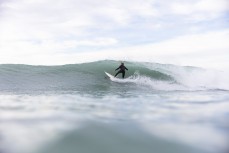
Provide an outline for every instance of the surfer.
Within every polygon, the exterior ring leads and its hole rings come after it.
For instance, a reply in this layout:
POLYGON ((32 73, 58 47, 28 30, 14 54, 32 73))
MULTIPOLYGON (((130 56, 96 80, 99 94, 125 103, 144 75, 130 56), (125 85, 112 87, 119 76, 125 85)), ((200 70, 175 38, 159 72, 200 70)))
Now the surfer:
POLYGON ((122 78, 126 77, 125 76, 125 70, 128 70, 124 65, 123 61, 120 66, 116 69, 115 70, 116 72, 119 68, 120 70, 115 74, 115 78, 119 73, 122 73, 122 78))

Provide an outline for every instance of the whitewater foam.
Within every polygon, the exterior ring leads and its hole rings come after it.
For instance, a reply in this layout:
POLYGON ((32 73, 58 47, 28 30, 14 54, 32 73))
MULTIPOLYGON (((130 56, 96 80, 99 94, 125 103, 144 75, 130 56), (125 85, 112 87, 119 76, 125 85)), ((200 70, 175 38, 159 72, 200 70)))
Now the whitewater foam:
POLYGON ((204 69, 195 67, 185 66, 184 67, 172 65, 164 65, 152 63, 144 63, 145 66, 151 70, 157 70, 166 74, 172 77, 176 80, 176 82, 183 85, 186 89, 195 90, 229 90, 229 78, 227 77, 229 73, 221 71, 204 69))
POLYGON ((187 90, 189 89, 181 85, 177 84, 173 81, 167 80, 169 81, 164 81, 158 80, 142 75, 137 71, 132 75, 130 76, 125 79, 123 79, 113 78, 112 81, 120 83, 133 83, 139 86, 149 87, 150 89, 155 90, 172 91, 183 90, 187 90))

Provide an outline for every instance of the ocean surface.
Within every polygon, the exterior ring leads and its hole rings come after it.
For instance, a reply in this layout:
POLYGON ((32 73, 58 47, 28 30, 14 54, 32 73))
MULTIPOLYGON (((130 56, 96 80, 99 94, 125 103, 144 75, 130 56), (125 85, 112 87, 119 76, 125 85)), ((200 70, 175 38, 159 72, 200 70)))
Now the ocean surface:
POLYGON ((104 71, 114 75, 116 69, 121 62, 109 60, 100 61, 80 64, 73 64, 57 66, 41 66, 6 64, 0 65, 0 152, 3 153, 229 153, 229 73, 223 71, 211 70, 188 66, 179 66, 166 64, 137 62, 125 62, 125 66, 130 70, 126 72, 126 79, 115 79, 111 80, 105 75, 104 71))

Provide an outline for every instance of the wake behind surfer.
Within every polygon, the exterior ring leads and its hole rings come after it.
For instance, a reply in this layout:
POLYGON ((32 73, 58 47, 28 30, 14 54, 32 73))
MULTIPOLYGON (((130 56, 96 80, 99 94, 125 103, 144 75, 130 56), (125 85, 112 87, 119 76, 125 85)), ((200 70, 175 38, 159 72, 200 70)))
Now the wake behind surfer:
POLYGON ((122 73, 122 78, 126 77, 125 76, 125 70, 128 70, 124 65, 123 61, 120 66, 116 69, 115 70, 116 72, 119 68, 120 70, 115 74, 115 78, 119 73, 122 73))

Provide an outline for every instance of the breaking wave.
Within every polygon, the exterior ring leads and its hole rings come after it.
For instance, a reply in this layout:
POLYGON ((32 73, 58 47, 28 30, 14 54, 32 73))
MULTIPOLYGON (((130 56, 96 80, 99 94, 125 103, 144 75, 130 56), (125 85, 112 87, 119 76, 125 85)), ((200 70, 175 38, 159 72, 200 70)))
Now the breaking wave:
MULTIPOLYGON (((41 90, 45 91, 49 90, 92 91, 96 91, 101 90, 106 91, 112 84, 105 77, 104 70, 113 75, 115 74, 115 69, 119 66, 119 62, 108 60, 79 64, 73 64, 57 66, 36 66, 28 65, 6 64, 0 65, 0 91, 6 91, 37 90, 41 90)), ((229 90, 229 81, 226 72, 215 71, 194 67, 170 65, 166 64, 131 62, 125 62, 125 64, 129 69, 126 74, 126 79, 114 79, 113 82, 128 84, 134 88, 143 87, 152 90, 163 90, 167 91, 180 90, 229 90)))

